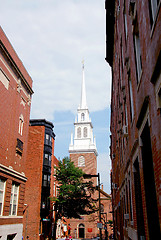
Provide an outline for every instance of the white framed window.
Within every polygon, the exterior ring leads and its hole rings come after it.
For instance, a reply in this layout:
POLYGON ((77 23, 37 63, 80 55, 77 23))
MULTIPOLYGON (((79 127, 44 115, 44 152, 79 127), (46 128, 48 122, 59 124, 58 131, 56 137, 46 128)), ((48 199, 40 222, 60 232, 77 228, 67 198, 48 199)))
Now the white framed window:
POLYGON ((12 186, 11 193, 10 204, 9 215, 17 215, 18 203, 19 189, 19 185, 15 183, 13 183, 12 186))
POLYGON ((133 121, 134 113, 133 97, 132 86, 132 84, 131 79, 129 74, 129 80, 128 78, 129 84, 129 88, 130 102, 130 109, 131 117, 131 121, 133 121))
POLYGON ((53 192, 53 196, 56 196, 56 185, 54 181, 53 192))
POLYGON ((78 127, 77 132, 77 138, 81 138, 81 129, 82 128, 78 127))
POLYGON ((83 135, 85 139, 86 138, 88 134, 88 132, 87 127, 84 127, 83 131, 83 135))
POLYGON ((126 40, 127 38, 127 21, 126 8, 126 1, 124 1, 124 9, 123 13, 124 17, 124 23, 125 35, 126 40))
POLYGON ((137 78, 138 84, 140 81, 142 70, 142 66, 141 53, 140 42, 139 31, 138 27, 138 23, 136 20, 136 24, 134 30, 133 36, 134 40, 135 56, 136 62, 137 78))
POLYGON ((19 134, 22 135, 23 134, 23 130, 24 120, 22 113, 19 118, 19 134))
POLYGON ((84 121, 85 119, 85 114, 83 112, 81 115, 81 121, 84 121))
POLYGON ((84 156, 80 156, 78 159, 78 167, 84 167, 85 165, 85 160, 84 156))
POLYGON ((3 212, 4 200, 5 192, 5 188, 6 182, 4 180, 0 179, 0 216, 1 216, 3 212))
POLYGON ((161 1, 159 0, 149 0, 149 6, 150 18, 151 24, 152 26, 155 21, 159 5, 161 1))

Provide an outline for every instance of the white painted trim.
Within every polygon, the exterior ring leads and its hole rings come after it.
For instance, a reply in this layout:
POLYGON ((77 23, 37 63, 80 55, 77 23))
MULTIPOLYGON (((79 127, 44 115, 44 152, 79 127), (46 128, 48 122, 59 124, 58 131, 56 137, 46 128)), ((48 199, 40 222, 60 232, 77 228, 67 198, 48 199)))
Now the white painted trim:
POLYGON ((5 166, 1 164, 0 165, 0 170, 4 172, 5 173, 9 174, 13 176, 26 182, 27 180, 27 178, 26 178, 24 173, 20 173, 14 170, 10 167, 5 166))

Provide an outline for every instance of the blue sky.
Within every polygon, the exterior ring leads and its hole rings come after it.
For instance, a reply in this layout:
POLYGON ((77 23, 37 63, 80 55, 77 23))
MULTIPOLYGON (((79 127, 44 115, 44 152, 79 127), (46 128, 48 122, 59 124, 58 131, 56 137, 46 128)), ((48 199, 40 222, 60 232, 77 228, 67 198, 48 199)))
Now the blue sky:
POLYGON ((109 154, 109 137, 110 107, 111 71, 109 66, 105 61, 105 43, 106 39, 105 26, 105 0, 53 0, 0 0, 0 22, 3 29, 33 80, 33 86, 34 94, 32 99, 31 118, 43 118, 53 122, 56 136, 55 145, 55 156, 61 158, 68 155, 68 149, 70 141, 70 136, 80 100, 82 75, 82 60, 85 59, 85 74, 87 103, 94 128, 93 131, 96 138, 96 142, 98 153, 98 170, 101 176, 101 181, 104 185, 104 189, 110 194, 110 187, 109 176, 111 165, 109 154))

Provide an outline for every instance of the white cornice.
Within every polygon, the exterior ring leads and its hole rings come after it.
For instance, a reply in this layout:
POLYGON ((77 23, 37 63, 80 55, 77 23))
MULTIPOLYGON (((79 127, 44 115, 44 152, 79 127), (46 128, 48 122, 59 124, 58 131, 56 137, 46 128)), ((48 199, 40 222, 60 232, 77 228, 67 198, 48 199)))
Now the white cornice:
POLYGON ((14 170, 10 167, 5 166, 1 164, 0 165, 0 171, 1 171, 12 176, 17 178, 21 180, 26 182, 27 180, 27 176, 26 178, 24 173, 21 173, 14 170))

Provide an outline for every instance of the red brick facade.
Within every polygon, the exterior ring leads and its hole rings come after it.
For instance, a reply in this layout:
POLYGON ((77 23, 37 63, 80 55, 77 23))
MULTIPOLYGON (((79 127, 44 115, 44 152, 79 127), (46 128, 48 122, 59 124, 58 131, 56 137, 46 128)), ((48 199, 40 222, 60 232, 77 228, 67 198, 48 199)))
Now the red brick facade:
MULTIPOLYGON (((97 214, 91 214, 93 215, 86 216, 82 216, 82 218, 81 220, 77 219, 70 219, 71 234, 72 238, 82 238, 83 234, 84 234, 84 238, 91 238, 95 236, 97 236, 98 231, 97 228, 97 224, 98 218, 97 214), (82 232, 82 236, 81 236, 80 231, 83 231, 82 232), (80 230, 80 226, 81 226, 81 230, 80 230)), ((79 167, 87 174, 97 174, 97 157, 95 153, 91 152, 77 152, 75 153, 70 153, 70 157, 71 161, 73 161, 76 167, 78 167, 78 158, 82 156, 85 158, 85 166, 79 167)), ((97 185, 97 178, 92 178, 92 180, 94 183, 94 185, 97 185)), ((95 193, 96 197, 98 197, 98 193, 95 193)))
POLYGON ((25 200, 25 204, 27 204, 25 210, 24 218, 23 222, 24 226, 24 231, 23 235, 25 240, 27 236, 28 236, 33 239, 39 239, 40 218, 41 198, 42 176, 43 163, 44 147, 44 143, 45 127, 43 126, 29 126, 28 152, 27 156, 26 171, 26 175, 28 179, 27 184, 26 182, 25 200))
POLYGON ((54 174, 54 165, 58 165, 58 161, 54 155, 54 147, 55 135, 53 132, 53 124, 43 119, 39 119, 37 120, 30 120, 29 132, 28 143, 27 160, 26 165, 26 175, 28 179, 26 184, 25 199, 25 209, 23 223, 23 236, 25 240, 28 235, 30 239, 37 240, 41 236, 43 240, 46 236, 51 237, 52 235, 52 224, 54 215, 52 209, 53 211, 53 207, 49 197, 55 196, 56 190, 56 185, 54 185, 55 181, 54 174))
POLYGON ((112 193, 114 217, 114 230, 116 239, 140 239, 141 237, 145 239, 160 239, 161 217, 161 177, 161 141, 160 137, 161 133, 161 70, 160 66, 161 58, 161 36, 160 32, 161 20, 161 1, 139 1, 121 0, 119 1, 106 1, 106 12, 107 55, 106 59, 112 68, 111 111, 111 147, 112 173, 112 193))
POLYGON ((0 177, 2 194, 0 216, 0 237, 7 237, 9 235, 16 234, 14 239, 20 239, 22 236, 22 225, 24 205, 25 184, 27 179, 26 177, 25 166, 27 150, 28 133, 28 129, 30 113, 30 107, 32 91, 32 80, 6 36, 1 27, 0 28, 0 117, 0 177), (14 205, 15 201, 11 197, 11 191, 13 197, 16 198, 16 205, 14 205))

